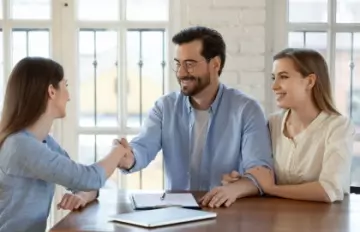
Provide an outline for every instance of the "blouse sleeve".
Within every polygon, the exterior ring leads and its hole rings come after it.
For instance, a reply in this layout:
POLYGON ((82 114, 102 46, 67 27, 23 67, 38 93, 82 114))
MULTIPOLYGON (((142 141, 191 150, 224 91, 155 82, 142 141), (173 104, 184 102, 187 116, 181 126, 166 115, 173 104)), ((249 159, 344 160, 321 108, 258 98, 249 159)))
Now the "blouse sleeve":
POLYGON ((322 186, 327 194, 331 202, 343 200, 345 192, 349 187, 350 174, 353 142, 354 142, 355 130, 351 121, 344 117, 340 116, 328 127, 327 134, 325 144, 325 151, 323 160, 322 165, 322 169, 320 174, 319 181, 322 186))

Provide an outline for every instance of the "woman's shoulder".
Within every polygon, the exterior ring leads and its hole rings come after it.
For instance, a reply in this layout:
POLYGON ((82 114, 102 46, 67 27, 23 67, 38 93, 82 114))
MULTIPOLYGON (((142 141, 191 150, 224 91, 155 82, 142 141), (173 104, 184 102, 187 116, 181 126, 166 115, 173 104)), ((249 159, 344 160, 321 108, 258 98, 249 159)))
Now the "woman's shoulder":
POLYGON ((328 114, 328 116, 326 120, 325 119, 325 124, 322 128, 326 129, 328 133, 328 136, 333 136, 331 135, 338 134, 340 137, 342 133, 346 138, 346 135, 353 136, 355 135, 355 126, 352 121, 349 117, 343 115, 333 114, 328 114))

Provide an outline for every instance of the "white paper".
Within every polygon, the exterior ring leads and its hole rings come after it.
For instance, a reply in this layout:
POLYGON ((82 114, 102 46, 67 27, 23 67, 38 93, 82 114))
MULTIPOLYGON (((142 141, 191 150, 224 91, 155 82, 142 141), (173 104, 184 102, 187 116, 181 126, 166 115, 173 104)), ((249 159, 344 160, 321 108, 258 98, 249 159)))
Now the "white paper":
POLYGON ((149 194, 132 194, 134 202, 135 200, 136 207, 140 208, 149 207, 159 207, 172 206, 193 207, 197 207, 199 206, 192 194, 188 193, 167 193, 164 199, 165 200, 161 200, 162 194, 151 193, 149 194))

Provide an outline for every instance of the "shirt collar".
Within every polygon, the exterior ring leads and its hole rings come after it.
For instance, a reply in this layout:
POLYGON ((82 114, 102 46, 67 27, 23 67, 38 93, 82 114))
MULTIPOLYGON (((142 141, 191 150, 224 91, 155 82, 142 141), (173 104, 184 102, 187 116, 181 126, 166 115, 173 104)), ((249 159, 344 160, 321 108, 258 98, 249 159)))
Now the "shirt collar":
MULTIPOLYGON (((222 95, 224 91, 224 85, 221 83, 219 83, 219 85, 217 93, 215 99, 208 110, 214 113, 215 113, 219 105, 222 95)), ((193 106, 191 105, 190 98, 189 96, 186 96, 186 105, 189 113, 193 110, 193 106)))

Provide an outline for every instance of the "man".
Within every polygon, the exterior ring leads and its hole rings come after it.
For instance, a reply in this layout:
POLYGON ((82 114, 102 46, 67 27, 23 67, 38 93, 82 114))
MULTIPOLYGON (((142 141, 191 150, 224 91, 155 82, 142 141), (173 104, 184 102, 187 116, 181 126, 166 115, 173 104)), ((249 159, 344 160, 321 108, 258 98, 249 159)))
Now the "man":
POLYGON ((148 117, 139 135, 128 145, 124 138, 121 142, 124 146, 129 148, 129 153, 120 165, 125 174, 138 171, 146 167, 155 157, 162 148, 165 165, 165 170, 168 180, 166 189, 175 190, 191 190, 210 191, 201 200, 202 204, 212 207, 229 206, 238 198, 257 194, 262 191, 258 186, 255 179, 245 171, 257 166, 264 166, 272 168, 272 162, 270 140, 265 117, 258 103, 241 92, 227 87, 219 82, 226 58, 226 47, 222 37, 216 30, 200 26, 184 29, 171 39, 176 46, 176 55, 174 59, 173 69, 176 73, 181 92, 170 93, 158 99, 149 113, 148 117), (239 180, 221 187, 222 175, 230 172, 236 169, 243 177, 239 180))

